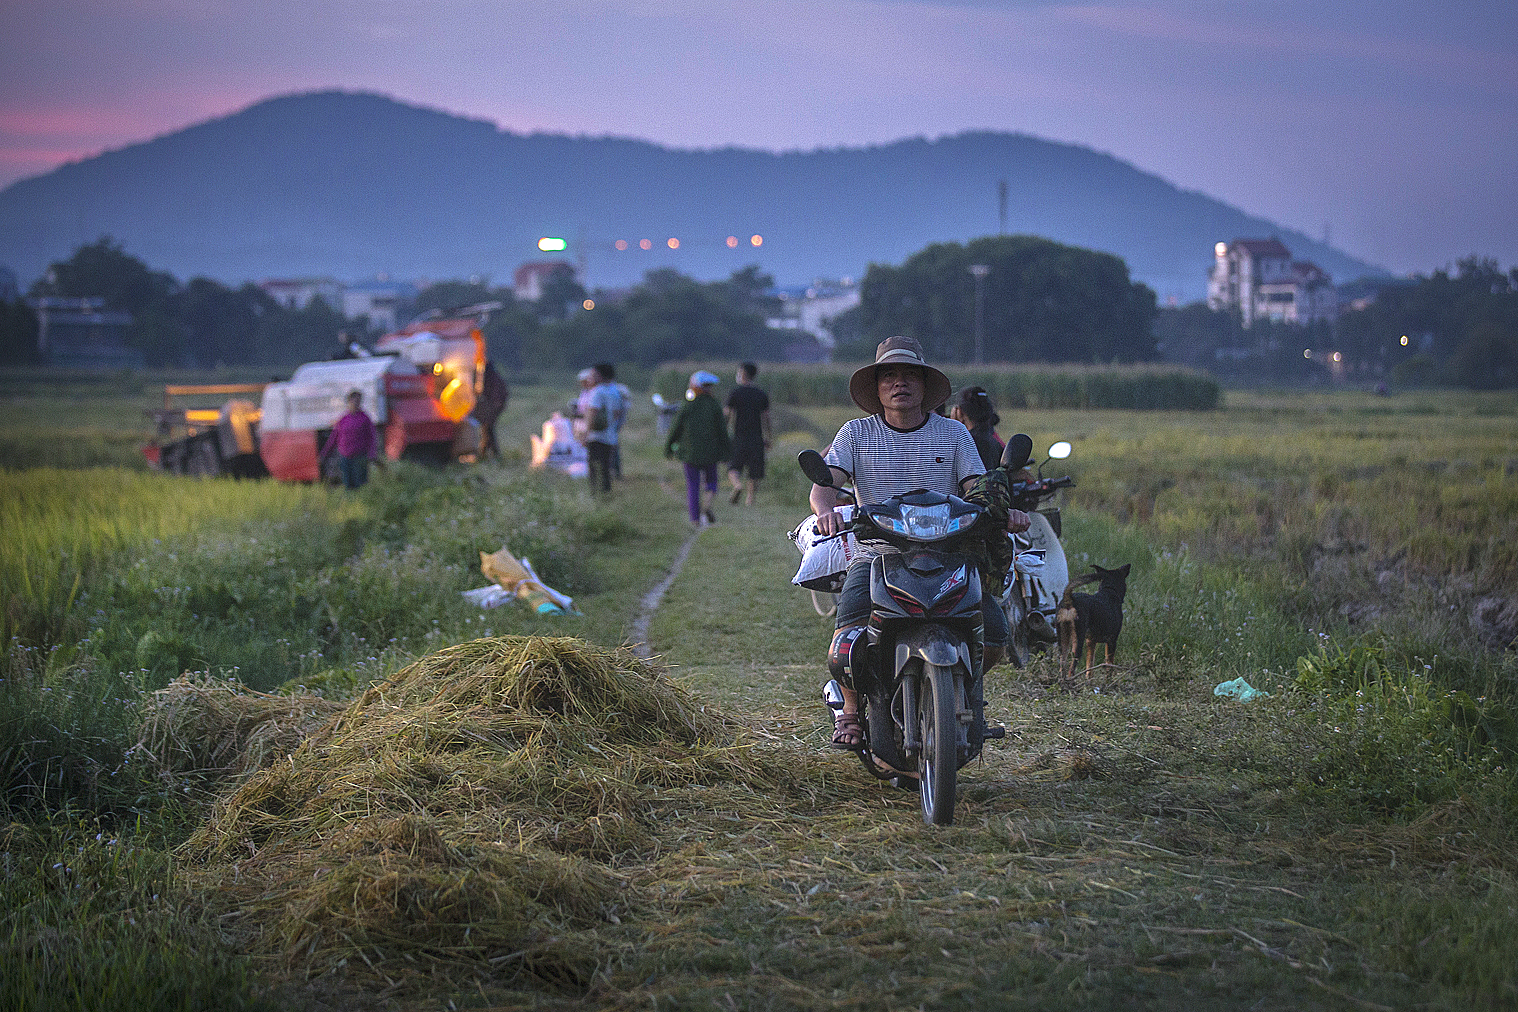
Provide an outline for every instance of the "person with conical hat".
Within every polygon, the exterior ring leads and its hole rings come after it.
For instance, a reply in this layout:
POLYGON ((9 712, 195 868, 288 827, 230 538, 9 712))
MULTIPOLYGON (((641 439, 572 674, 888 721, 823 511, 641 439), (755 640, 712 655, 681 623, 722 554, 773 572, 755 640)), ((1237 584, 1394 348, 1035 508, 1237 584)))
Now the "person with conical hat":
MULTIPOLYGON (((964 424, 934 413, 950 397, 951 385, 944 373, 926 363, 920 343, 911 337, 896 336, 879 343, 874 361, 853 372, 849 387, 852 400, 869 415, 844 423, 824 455, 837 485, 852 481, 858 503, 864 507, 919 489, 962 496, 986 470, 973 440, 964 424)), ((875 555, 893 548, 863 545, 848 569, 838 601, 835 633, 829 658, 851 650, 870 617, 870 564, 875 555)), ((984 670, 988 669, 1003 657, 1011 628, 995 597, 987 593, 984 601, 984 670)), ((835 715, 834 748, 856 750, 866 743, 855 690, 843 685, 844 705, 835 715)), ((837 489, 814 485, 810 497, 819 533, 826 535, 840 531, 845 524, 837 512, 837 489)), ((1009 511, 1008 530, 1026 530, 1030 520, 1022 511, 1009 511)))

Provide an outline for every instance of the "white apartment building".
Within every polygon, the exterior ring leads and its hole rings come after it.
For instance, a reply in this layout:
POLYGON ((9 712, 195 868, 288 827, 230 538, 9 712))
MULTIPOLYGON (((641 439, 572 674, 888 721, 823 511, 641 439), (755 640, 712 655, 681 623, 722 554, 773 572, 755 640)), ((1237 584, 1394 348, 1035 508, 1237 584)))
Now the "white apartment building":
POLYGON ((1295 324, 1335 319, 1338 311, 1337 293, 1329 275, 1311 262, 1293 260, 1289 251, 1277 238, 1265 239, 1239 239, 1215 244, 1215 261, 1209 277, 1207 305, 1215 311, 1239 311, 1242 325, 1248 329, 1257 318, 1295 324))
POLYGON ((384 332, 396 330, 402 322, 398 317, 398 310, 416 297, 418 290, 416 285, 406 282, 394 282, 376 279, 346 286, 342 292, 342 312, 345 317, 351 319, 367 317, 371 328, 384 332))
POLYGON ((826 320, 860 304, 861 298, 857 281, 851 277, 838 280, 818 280, 803 291, 783 291, 779 294, 782 301, 781 315, 767 320, 767 325, 773 328, 803 331, 813 336, 823 348, 830 349, 836 344, 834 336, 825 324, 826 320))

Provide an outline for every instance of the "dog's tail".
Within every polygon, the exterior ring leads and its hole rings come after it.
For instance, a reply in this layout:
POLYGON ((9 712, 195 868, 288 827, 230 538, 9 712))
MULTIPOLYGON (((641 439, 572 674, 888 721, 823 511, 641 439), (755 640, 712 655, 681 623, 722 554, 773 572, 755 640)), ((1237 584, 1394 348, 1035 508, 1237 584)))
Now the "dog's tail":
POLYGON ((1077 620, 1078 616, 1073 599, 1073 588, 1089 580, 1070 581, 1065 589, 1056 609, 1056 628, 1058 633, 1059 653, 1062 671, 1073 671, 1073 666, 1080 649, 1077 620))

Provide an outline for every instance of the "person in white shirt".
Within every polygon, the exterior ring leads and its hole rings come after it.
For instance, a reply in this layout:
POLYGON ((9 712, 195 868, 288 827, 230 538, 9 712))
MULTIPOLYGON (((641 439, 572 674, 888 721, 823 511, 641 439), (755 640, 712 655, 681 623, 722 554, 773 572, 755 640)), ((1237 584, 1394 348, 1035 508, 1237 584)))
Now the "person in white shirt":
MULTIPOLYGON (((838 485, 852 480, 859 505, 874 505, 896 495, 920 489, 962 496, 985 470, 971 435, 962 423, 933 413, 950 397, 951 385, 944 373, 926 364, 920 344, 913 338, 896 336, 878 344, 875 362, 857 369, 850 380, 850 397, 870 415, 844 423, 824 456, 838 485)), ((850 649, 868 622, 870 613, 870 562, 879 552, 893 550, 884 546, 861 551, 849 568, 838 600, 835 635, 829 655, 850 649)), ((1002 658, 1011 628, 994 595, 983 596, 984 640, 983 670, 987 670, 1002 658)), ((856 750, 865 743, 857 693, 852 686, 843 686, 844 707, 835 714, 834 748, 856 750)), ((834 534, 843 528, 835 488, 814 485, 810 497, 820 534, 834 534)), ((1007 530, 1026 531, 1030 519, 1020 510, 1009 510, 1007 530)))

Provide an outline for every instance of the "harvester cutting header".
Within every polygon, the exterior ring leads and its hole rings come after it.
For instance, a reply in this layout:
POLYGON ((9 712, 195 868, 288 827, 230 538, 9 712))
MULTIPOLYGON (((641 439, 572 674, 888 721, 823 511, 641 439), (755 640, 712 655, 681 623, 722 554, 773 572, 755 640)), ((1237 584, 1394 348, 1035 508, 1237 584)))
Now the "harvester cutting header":
POLYGON ((263 384, 165 387, 164 407, 148 412, 158 422, 158 441, 144 449, 149 461, 164 470, 180 474, 249 476, 266 474, 285 481, 315 481, 321 479, 320 446, 346 408, 346 398, 354 389, 362 393, 362 403, 379 430, 383 452, 391 459, 411 458, 435 462, 473 458, 480 448, 480 427, 470 415, 483 388, 486 359, 482 325, 500 303, 485 303, 418 320, 377 340, 372 351, 353 344, 349 357, 300 365, 288 380, 263 384), (261 393, 260 405, 244 399, 227 400, 219 409, 175 408, 174 397, 202 398, 231 393, 261 393), (170 438, 182 426, 184 436, 170 438))

